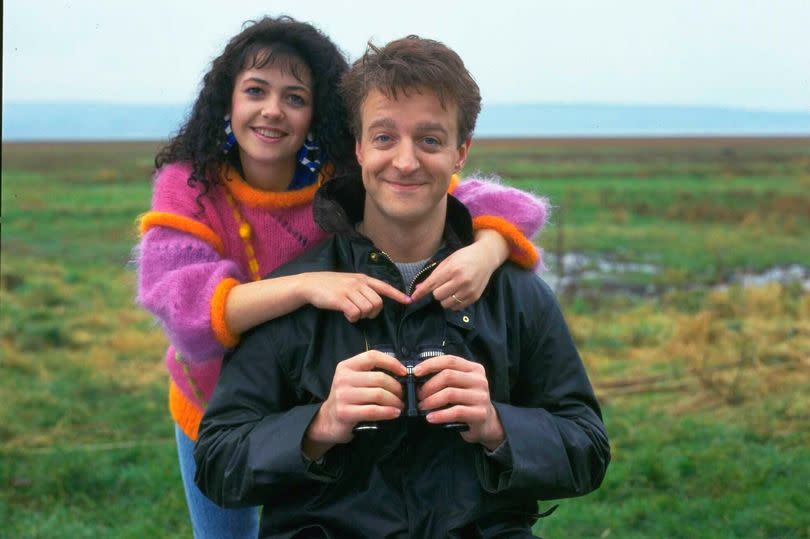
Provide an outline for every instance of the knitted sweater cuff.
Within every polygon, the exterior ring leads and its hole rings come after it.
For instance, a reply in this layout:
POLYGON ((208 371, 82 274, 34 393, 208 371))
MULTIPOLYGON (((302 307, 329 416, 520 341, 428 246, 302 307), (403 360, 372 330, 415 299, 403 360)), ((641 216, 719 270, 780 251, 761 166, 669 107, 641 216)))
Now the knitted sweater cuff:
POLYGON ((141 236, 151 229, 160 226, 177 230, 191 235, 212 245, 221 256, 224 252, 224 247, 222 239, 211 229, 207 226, 200 222, 182 215, 165 212, 151 211, 144 214, 139 217, 139 231, 141 236))
POLYGON ((227 348, 234 348, 239 341, 239 335, 235 334, 228 326, 225 317, 225 312, 228 295, 233 288, 241 283, 236 278, 225 278, 217 285, 212 298, 210 316, 212 329, 215 336, 221 345, 227 348))
POLYGON ((174 381, 170 381, 169 394, 169 407, 172 418, 180 428, 191 440, 196 441, 198 437, 198 430, 203 414, 203 410, 198 407, 194 402, 184 395, 174 381))
POLYGON ((515 263, 527 269, 532 269, 536 267, 539 261, 539 253, 536 247, 514 224, 503 218, 489 215, 484 215, 473 218, 473 230, 492 229, 499 233, 508 242, 510 249, 510 254, 509 259, 515 263))

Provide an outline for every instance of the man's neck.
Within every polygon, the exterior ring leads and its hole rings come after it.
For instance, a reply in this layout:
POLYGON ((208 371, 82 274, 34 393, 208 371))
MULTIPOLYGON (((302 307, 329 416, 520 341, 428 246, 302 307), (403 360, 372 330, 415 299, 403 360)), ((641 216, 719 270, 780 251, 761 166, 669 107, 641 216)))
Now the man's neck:
POLYGON ((365 220, 358 226, 359 232, 369 238, 377 248, 385 252, 395 262, 413 262, 426 259, 432 256, 441 246, 444 230, 446 211, 436 213, 431 219, 416 223, 401 223, 386 219, 376 219, 372 217, 365 220))

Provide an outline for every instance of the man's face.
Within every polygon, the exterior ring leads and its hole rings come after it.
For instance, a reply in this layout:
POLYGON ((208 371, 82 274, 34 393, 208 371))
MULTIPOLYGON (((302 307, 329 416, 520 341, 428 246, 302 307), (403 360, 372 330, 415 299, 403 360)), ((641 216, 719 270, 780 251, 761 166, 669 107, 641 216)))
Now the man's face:
POLYGON ((407 96, 400 92, 397 99, 390 99, 378 90, 372 90, 363 102, 361 109, 362 136, 356 143, 356 155, 361 166, 364 186, 366 190, 365 219, 371 223, 419 224, 428 221, 445 220, 446 194, 452 174, 461 169, 469 148, 469 139, 459 146, 457 126, 457 104, 449 103, 443 108, 436 94, 426 89, 420 93, 414 89, 407 96))

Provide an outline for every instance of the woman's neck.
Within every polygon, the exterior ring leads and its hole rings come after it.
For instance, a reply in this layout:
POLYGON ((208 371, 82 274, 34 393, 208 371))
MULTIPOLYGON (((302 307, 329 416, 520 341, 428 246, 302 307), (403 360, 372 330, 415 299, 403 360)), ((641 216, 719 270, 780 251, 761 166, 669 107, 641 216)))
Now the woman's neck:
POLYGON ((250 186, 259 190, 277 192, 286 191, 292 180, 295 170, 296 165, 295 161, 291 161, 284 163, 257 163, 245 159, 241 160, 243 178, 250 186))

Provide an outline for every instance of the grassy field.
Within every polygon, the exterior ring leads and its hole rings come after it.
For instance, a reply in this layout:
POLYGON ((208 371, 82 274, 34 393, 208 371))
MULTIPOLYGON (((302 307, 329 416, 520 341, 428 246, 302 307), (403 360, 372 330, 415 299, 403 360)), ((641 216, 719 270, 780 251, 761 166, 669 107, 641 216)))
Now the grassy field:
MULTIPOLYGON (((537 523, 536 532, 547 538, 810 538, 810 294, 795 284, 716 290, 692 285, 720 283, 736 271, 792 264, 810 265, 810 147, 804 139, 481 141, 474 145, 467 169, 499 173, 515 185, 550 197, 555 207, 553 223, 536 241, 550 253, 577 252, 656 265, 656 274, 630 277, 666 285, 667 292, 653 296, 574 294, 562 297, 566 315, 602 402, 614 456, 603 488, 585 498, 561 501, 554 515, 537 523)), ((0 294, 0 537, 191 537, 174 450, 172 426, 166 410, 167 382, 161 361, 165 340, 149 316, 133 305, 134 271, 129 262, 136 237, 135 218, 149 206, 151 163, 157 143, 41 144, 3 144, 0 294)))

